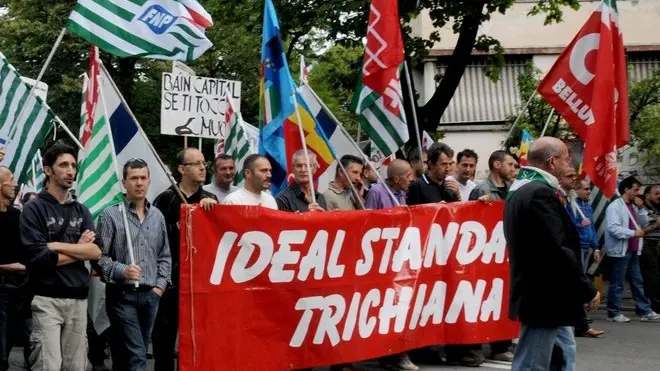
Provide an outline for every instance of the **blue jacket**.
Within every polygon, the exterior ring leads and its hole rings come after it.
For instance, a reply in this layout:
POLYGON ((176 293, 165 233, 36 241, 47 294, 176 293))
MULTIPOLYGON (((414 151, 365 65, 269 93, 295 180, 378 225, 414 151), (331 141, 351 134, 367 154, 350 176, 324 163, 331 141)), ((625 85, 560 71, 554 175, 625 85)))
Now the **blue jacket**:
POLYGON ((592 207, 589 202, 578 199, 577 198, 576 202, 578 206, 584 215, 591 223, 589 226, 585 227, 582 226, 582 218, 578 213, 577 217, 578 225, 577 225, 581 243, 581 247, 584 249, 592 248, 596 249, 600 249, 600 245, 595 228, 595 224, 592 207))

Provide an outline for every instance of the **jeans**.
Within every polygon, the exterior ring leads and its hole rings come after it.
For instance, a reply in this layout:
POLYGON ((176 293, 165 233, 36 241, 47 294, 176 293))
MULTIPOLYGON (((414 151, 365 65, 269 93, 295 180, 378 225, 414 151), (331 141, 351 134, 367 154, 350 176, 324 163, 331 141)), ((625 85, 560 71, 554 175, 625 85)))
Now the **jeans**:
POLYGON ((18 344, 24 347, 24 359, 26 364, 28 364, 29 356, 30 317, 29 313, 25 313, 25 296, 23 292, 24 288, 9 284, 0 284, 0 371, 7 371, 9 367, 8 360, 13 345, 18 344))
POLYGON ((80 371, 86 369, 87 361, 86 355, 87 347, 86 327, 87 323, 87 299, 73 299, 53 298, 41 296, 35 296, 31 303, 33 328, 30 338, 30 363, 33 371, 80 371))
POLYGON ((581 254, 582 270, 585 275, 589 267, 588 266, 590 259, 592 250, 583 248, 581 250, 581 254))
POLYGON ((111 324, 110 329, 110 339, 113 371, 147 371, 147 352, 152 330, 159 304, 160 298, 151 288, 144 287, 134 291, 129 285, 125 287, 108 284, 106 288, 106 310, 111 324))
POLYGON ((643 286, 643 281, 640 270, 639 257, 636 252, 632 252, 628 251, 625 257, 611 258, 612 269, 611 274, 607 302, 607 307, 608 315, 611 319, 621 313, 620 307, 624 288, 625 277, 629 277, 631 289, 635 303, 637 315, 646 315, 652 311, 650 304, 644 293, 643 286))
POLYGON ((535 328, 522 325, 521 327, 520 338, 516 350, 511 370, 516 371, 575 371, 576 345, 572 328, 568 327, 546 328, 535 328))
POLYGON ((174 371, 175 363, 175 349, 178 327, 178 310, 179 296, 178 287, 168 287, 160 300, 153 332, 153 350, 155 361, 155 371, 174 371))

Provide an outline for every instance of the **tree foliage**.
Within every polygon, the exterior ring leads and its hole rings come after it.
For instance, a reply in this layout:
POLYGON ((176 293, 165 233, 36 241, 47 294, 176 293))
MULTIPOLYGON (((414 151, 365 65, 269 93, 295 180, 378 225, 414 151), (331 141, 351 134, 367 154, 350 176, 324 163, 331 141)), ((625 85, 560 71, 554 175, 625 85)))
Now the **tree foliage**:
POLYGON ((364 48, 360 46, 347 47, 340 45, 335 45, 318 58, 309 75, 309 84, 354 138, 356 134, 358 122, 352 106, 354 92, 358 77, 355 72, 359 68, 364 52, 364 48))
POLYGON ((546 136, 552 136, 564 139, 570 139, 575 136, 574 132, 565 124, 559 115, 554 112, 552 108, 540 95, 536 94, 536 89, 540 82, 543 73, 531 63, 527 63, 524 73, 518 75, 518 92, 520 104, 516 108, 513 114, 509 115, 506 120, 507 126, 515 125, 511 134, 504 144, 504 148, 518 148, 520 144, 523 129, 527 130, 534 138, 538 138, 541 134, 547 122, 546 136))
POLYGON ((656 69, 651 77, 638 81, 632 83, 630 87, 629 96, 630 122, 631 130, 635 144, 639 150, 646 153, 651 161, 660 161, 660 69, 656 69))
MULTIPOLYGON (((317 72, 312 73, 312 85, 347 126, 352 129, 356 122, 347 106, 359 72, 360 50, 366 30, 369 7, 369 0, 275 0, 288 59, 300 54, 318 60, 317 72)), ((427 9, 433 25, 438 28, 450 25, 459 36, 453 55, 434 95, 425 107, 417 107, 422 129, 434 132, 459 82, 474 49, 490 52, 488 74, 494 78, 502 62, 500 42, 485 35, 478 36, 479 26, 497 12, 503 13, 514 4, 514 0, 475 0, 470 2, 450 0, 400 0, 399 5, 407 57, 413 66, 421 62, 433 44, 439 40, 438 32, 433 32, 426 39, 413 34, 408 22, 427 9)), ((245 119, 254 123, 258 116, 258 94, 263 0, 204 0, 203 4, 214 20, 214 26, 208 30, 208 36, 215 46, 191 65, 199 75, 240 80, 242 84, 242 112, 245 119)), ((36 77, 53 43, 75 4, 75 0, 2 0, 0 4, 0 49, 21 73, 28 77, 36 77)), ((101 58, 156 147, 168 160, 182 143, 180 138, 159 135, 160 75, 172 68, 169 62, 126 58, 120 59, 101 52, 101 58)), ((81 83, 80 75, 86 71, 89 44, 74 35, 67 34, 43 79, 49 86, 48 103, 70 127, 74 133, 78 132, 81 83)), ((578 0, 539 0, 532 12, 546 14, 546 23, 561 21, 561 6, 578 7, 578 0)), ((406 109, 410 117, 412 107, 409 101, 406 109)))

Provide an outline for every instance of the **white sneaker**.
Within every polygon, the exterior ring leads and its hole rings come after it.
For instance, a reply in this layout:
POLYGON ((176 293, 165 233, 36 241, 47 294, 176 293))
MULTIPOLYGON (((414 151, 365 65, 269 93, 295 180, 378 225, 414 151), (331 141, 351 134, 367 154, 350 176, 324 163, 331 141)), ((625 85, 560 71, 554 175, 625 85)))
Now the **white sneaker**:
POLYGON ((619 314, 614 317, 608 317, 607 320, 611 322, 620 323, 627 323, 631 321, 631 319, 627 317, 622 314, 619 314))
POLYGON ((400 361, 399 360, 398 366, 401 370, 414 371, 418 371, 419 367, 414 364, 410 359, 407 353, 402 355, 400 361))
POLYGON ((660 320, 660 314, 656 313, 653 311, 652 311, 649 313, 641 316, 641 321, 656 321, 660 320))

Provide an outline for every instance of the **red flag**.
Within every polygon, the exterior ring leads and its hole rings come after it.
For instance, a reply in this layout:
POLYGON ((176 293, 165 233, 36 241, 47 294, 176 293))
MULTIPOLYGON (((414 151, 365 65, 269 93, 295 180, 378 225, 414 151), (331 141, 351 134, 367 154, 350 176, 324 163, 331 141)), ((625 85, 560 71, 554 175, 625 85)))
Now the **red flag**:
POLYGON ((98 48, 93 44, 90 49, 90 61, 89 65, 87 90, 85 96, 86 100, 85 103, 87 114, 81 137, 81 143, 84 147, 91 136, 94 124, 95 110, 97 106, 99 96, 98 83, 99 70, 98 57, 98 48))
POLYGON ((538 87, 539 93, 554 107, 585 142, 583 161, 584 170, 598 188, 608 197, 614 196, 616 190, 617 164, 617 156, 616 149, 629 143, 628 91, 627 93, 627 69, 621 32, 619 25, 619 15, 615 0, 604 0, 599 4, 585 24, 561 55, 538 87))

